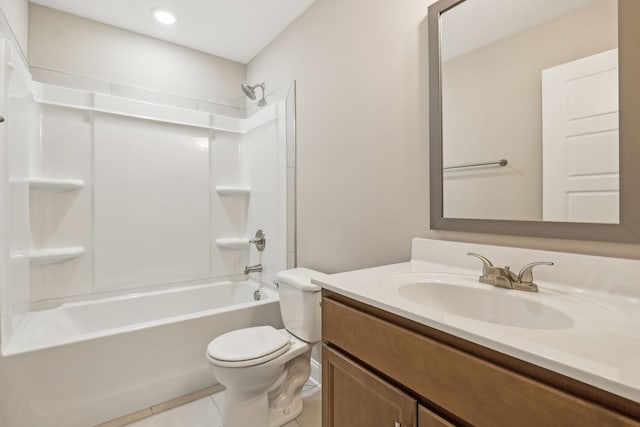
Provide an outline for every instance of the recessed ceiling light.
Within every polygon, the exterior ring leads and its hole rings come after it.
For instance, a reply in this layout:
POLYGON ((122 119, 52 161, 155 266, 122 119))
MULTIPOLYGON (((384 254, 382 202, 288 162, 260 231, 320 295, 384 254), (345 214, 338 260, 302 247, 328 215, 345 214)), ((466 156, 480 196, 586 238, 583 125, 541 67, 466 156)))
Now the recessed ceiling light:
POLYGON ((154 18, 159 22, 163 24, 170 25, 175 24, 177 19, 175 15, 171 12, 165 9, 157 8, 153 8, 152 11, 154 18))

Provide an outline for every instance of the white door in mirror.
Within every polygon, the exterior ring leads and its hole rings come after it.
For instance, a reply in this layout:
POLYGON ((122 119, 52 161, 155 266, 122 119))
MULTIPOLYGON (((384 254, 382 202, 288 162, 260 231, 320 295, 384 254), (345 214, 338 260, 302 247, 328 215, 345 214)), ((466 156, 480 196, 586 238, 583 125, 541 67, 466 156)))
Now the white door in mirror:
POLYGON ((561 221, 607 223, 619 224, 619 154, 618 49, 608 51, 544 70, 542 74, 543 112, 543 221, 561 221))

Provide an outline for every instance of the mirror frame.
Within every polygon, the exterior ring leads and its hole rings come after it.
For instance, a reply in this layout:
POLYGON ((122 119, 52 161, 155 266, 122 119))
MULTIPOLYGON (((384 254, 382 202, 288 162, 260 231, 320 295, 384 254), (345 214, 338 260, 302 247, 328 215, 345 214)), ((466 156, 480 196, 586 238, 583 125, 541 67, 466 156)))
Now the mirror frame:
POLYGON ((430 229, 483 233, 518 235, 553 238, 630 243, 640 243, 640 76, 640 32, 633 29, 640 20, 640 0, 618 0, 618 21, 620 134, 620 217, 619 224, 608 224, 503 220, 444 218, 443 211, 442 87, 441 82, 441 33, 440 26, 442 14, 467 0, 439 0, 428 8, 429 87, 430 187, 430 229))

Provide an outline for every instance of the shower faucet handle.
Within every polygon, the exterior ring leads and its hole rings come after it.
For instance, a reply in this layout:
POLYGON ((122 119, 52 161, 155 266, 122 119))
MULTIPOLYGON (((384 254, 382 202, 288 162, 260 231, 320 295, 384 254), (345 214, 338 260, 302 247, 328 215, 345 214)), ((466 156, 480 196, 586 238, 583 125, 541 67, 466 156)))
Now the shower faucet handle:
POLYGON ((265 250, 266 244, 266 235, 262 229, 260 229, 256 231, 255 236, 254 238, 250 239, 250 243, 256 245, 257 250, 261 252, 265 250))

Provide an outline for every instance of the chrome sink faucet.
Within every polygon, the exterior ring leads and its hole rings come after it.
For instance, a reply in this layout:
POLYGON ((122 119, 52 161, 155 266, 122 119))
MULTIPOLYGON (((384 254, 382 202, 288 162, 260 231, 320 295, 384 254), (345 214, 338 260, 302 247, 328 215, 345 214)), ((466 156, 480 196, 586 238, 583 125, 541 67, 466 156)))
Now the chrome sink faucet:
POLYGON ((536 262, 525 265, 520 271, 518 275, 512 272, 508 266, 503 267, 497 267, 492 264, 490 260, 483 256, 475 253, 467 253, 481 260, 483 264, 483 273, 479 278, 479 282, 491 285, 509 289, 532 292, 538 292, 538 287, 533 281, 533 277, 532 268, 538 265, 555 265, 551 262, 536 262))

